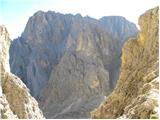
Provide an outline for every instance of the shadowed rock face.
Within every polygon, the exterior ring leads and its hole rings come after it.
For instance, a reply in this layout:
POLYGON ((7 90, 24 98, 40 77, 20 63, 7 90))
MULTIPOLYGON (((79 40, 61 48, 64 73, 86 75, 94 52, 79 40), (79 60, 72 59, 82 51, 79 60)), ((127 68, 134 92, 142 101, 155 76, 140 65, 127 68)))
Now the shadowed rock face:
MULTIPOLYGON (((83 17, 78 14, 74 16, 70 14, 65 15, 49 11, 45 12, 39 11, 30 18, 22 35, 22 36, 14 40, 11 45, 10 52, 10 57, 11 71, 23 79, 26 84, 30 89, 33 96, 37 98, 46 117, 51 118, 89 118, 89 111, 98 106, 101 101, 110 93, 115 84, 118 77, 120 64, 121 47, 123 43, 128 36, 134 36, 137 32, 136 26, 124 19, 120 20, 124 24, 120 24, 115 31, 109 32, 111 30, 105 27, 103 22, 106 20, 99 20, 93 19, 89 17, 83 17), (114 36, 115 32, 123 28, 128 30, 124 30, 127 37, 124 37, 123 40, 120 40, 123 34, 119 34, 119 36, 114 36)), ((106 23, 114 26, 115 22, 114 20, 110 23, 106 23)), ((116 19, 121 19, 121 17, 116 17, 116 19)))
POLYGON ((4 26, 0 26, 0 55, 1 59, 0 64, 0 93, 0 118, 5 119, 9 118, 12 119, 16 118, 27 119, 35 118, 40 119, 44 118, 42 113, 38 106, 38 104, 36 100, 31 96, 28 89, 24 83, 16 76, 14 74, 10 73, 9 60, 9 52, 10 42, 9 35, 5 27, 4 26))
POLYGON ((101 104, 99 108, 94 110, 91 114, 93 119, 94 118, 130 118, 139 119, 158 118, 158 107, 159 83, 158 78, 159 80, 159 67, 158 69, 159 61, 158 53, 159 47, 159 34, 158 36, 159 30, 159 14, 158 16, 159 8, 157 7, 148 11, 139 17, 139 24, 141 29, 136 39, 131 38, 126 42, 123 48, 122 53, 122 63, 120 73, 120 77, 118 81, 115 89, 107 99, 101 104))

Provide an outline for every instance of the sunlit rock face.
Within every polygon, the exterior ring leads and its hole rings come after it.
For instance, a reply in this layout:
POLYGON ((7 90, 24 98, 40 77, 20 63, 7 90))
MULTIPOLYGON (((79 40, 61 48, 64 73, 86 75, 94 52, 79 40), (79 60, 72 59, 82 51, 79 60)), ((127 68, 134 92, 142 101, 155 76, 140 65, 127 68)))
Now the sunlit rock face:
POLYGON ((9 118, 10 119, 19 118, 23 119, 32 118, 44 118, 42 113, 38 106, 38 104, 36 100, 31 96, 28 89, 24 83, 16 76, 10 72, 9 61, 9 49, 11 40, 9 39, 9 35, 6 28, 4 26, 0 26, 0 58, 1 56, 0 65, 0 107, 0 117, 1 119, 5 119, 9 118))
POLYGON ((11 71, 21 78, 29 88, 32 94, 39 102, 44 113, 47 118, 88 118, 92 109, 98 106, 103 99, 111 92, 118 78, 119 72, 121 51, 121 47, 128 36, 136 36, 137 30, 134 24, 121 17, 113 17, 113 21, 104 23, 107 17, 103 20, 98 20, 88 17, 83 17, 79 14, 75 15, 67 14, 66 15, 49 11, 48 12, 38 11, 31 17, 30 17, 25 29, 21 36, 12 42, 10 50, 10 59, 11 71), (121 23, 114 31, 113 24, 117 24, 118 18, 121 23), (122 28, 126 29, 118 35, 114 36, 122 28), (126 36, 121 41, 121 37, 125 34, 126 36))
POLYGON ((159 13, 159 8, 157 7, 155 8, 147 11, 142 15, 140 16, 139 20, 139 24, 141 29, 137 37, 138 38, 130 38, 125 44, 122 51, 122 63, 120 71, 120 76, 115 89, 114 90, 110 95, 98 108, 91 112, 92 119, 93 118, 123 118, 130 119, 128 118, 141 119, 154 118, 158 118, 158 111, 159 81, 159 70, 158 65, 159 67, 159 56, 158 58, 159 50, 159 16, 158 11, 159 13))

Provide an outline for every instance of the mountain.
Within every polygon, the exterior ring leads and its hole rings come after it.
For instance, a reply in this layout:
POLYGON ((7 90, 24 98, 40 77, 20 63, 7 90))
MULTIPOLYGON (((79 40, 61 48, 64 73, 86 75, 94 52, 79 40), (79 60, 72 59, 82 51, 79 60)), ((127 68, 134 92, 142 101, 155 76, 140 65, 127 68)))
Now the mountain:
POLYGON ((10 59, 11 71, 15 74, 20 77, 30 90, 32 95, 38 100, 46 118, 87 118, 91 115, 89 113, 93 108, 97 107, 112 90, 118 78, 120 65, 121 48, 125 40, 127 40, 128 36, 135 36, 137 32, 136 26, 125 19, 118 16, 113 18, 113 21, 105 23, 105 20, 98 20, 88 17, 83 17, 79 14, 75 15, 67 14, 62 14, 51 11, 45 12, 39 11, 29 18, 28 22, 24 31, 20 37, 16 39, 11 43, 10 54, 10 59), (111 27, 107 29, 107 26, 114 26, 117 22, 120 18, 121 24, 114 30, 110 31, 111 27), (113 35, 123 28, 125 33, 121 32, 118 37, 113 35), (124 34, 126 34, 122 41, 121 39, 124 34), (109 24, 105 27, 104 24, 109 24))
POLYGON ((24 83, 16 76, 10 72, 9 59, 9 49, 11 40, 9 38, 9 34, 4 26, 0 26, 0 49, 1 47, 0 53, 1 59, 0 64, 1 72, 0 77, 1 75, 0 84, 0 118, 3 119, 8 119, 6 118, 13 119, 17 118, 26 119, 32 118, 40 119, 44 118, 42 113, 38 106, 38 104, 36 100, 31 96, 28 89, 24 83))
POLYGON ((137 29, 135 25, 135 24, 132 23, 126 20, 124 17, 120 16, 106 16, 108 17, 103 17, 98 21, 100 21, 100 25, 105 29, 116 39, 122 40, 121 41, 122 43, 126 41, 127 38, 128 40, 128 38, 133 36, 134 37, 137 33, 134 32, 138 30, 137 29), (125 33, 130 33, 128 34, 125 33))
POLYGON ((109 118, 136 119, 141 119, 158 118, 158 112, 159 104, 158 106, 159 90, 159 67, 158 69, 159 63, 159 9, 157 6, 156 8, 148 10, 144 14, 140 16, 139 20, 139 24, 141 29, 137 37, 138 38, 130 38, 124 45, 122 52, 122 63, 120 71, 120 76, 116 86, 114 90, 98 108, 91 112, 92 118, 109 118))

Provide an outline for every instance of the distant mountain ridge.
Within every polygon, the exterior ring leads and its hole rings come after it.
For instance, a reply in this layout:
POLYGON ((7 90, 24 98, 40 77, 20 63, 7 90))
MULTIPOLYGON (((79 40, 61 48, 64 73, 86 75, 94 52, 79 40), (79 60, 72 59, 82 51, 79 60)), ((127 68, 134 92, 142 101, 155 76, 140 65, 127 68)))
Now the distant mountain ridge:
POLYGON ((122 41, 122 43, 126 41, 126 39, 129 39, 127 38, 132 37, 132 35, 128 34, 125 33, 129 32, 127 33, 133 33, 133 37, 134 36, 137 34, 134 34, 137 29, 134 23, 132 23, 126 20, 124 17, 120 16, 106 16, 108 17, 103 17, 99 19, 100 23, 100 25, 104 27, 104 30, 105 28, 107 32, 108 30, 108 33, 112 35, 115 39, 118 39, 122 41), (130 29, 131 28, 133 29, 130 29))
POLYGON ((121 47, 128 37, 135 37, 138 31, 134 24, 121 17, 106 17, 98 20, 88 17, 83 17, 79 14, 75 15, 67 14, 66 15, 49 11, 48 12, 38 11, 31 17, 29 19, 25 29, 21 36, 12 42, 10 50, 10 59, 11 71, 21 78, 23 81, 29 88, 32 94, 39 102, 46 118, 88 118, 91 110, 100 104, 100 103, 112 90, 118 78, 120 65, 121 47))

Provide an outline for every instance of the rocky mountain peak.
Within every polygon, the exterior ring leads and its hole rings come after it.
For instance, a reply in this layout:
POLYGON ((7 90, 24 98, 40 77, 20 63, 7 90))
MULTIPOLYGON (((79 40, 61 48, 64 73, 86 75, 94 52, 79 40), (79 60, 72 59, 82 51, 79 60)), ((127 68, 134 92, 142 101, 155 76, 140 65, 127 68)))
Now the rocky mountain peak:
POLYGON ((21 78, 30 90, 32 95, 38 100, 42 109, 44 113, 47 118, 86 118, 90 117, 89 112, 98 105, 112 90, 118 78, 119 72, 121 51, 122 41, 120 40, 123 34, 130 36, 134 36, 137 31, 128 21, 124 19, 122 24, 119 25, 116 29, 111 32, 108 26, 113 26, 117 22, 103 23, 106 25, 102 25, 100 20, 97 20, 90 17, 83 17, 78 14, 76 15, 56 13, 51 11, 45 12, 39 11, 29 18, 28 22, 22 36, 14 40, 11 45, 10 52, 10 57, 11 71, 21 78), (115 33, 117 34, 118 30, 123 28, 128 30, 127 31, 123 30, 122 34, 115 38, 115 33))

